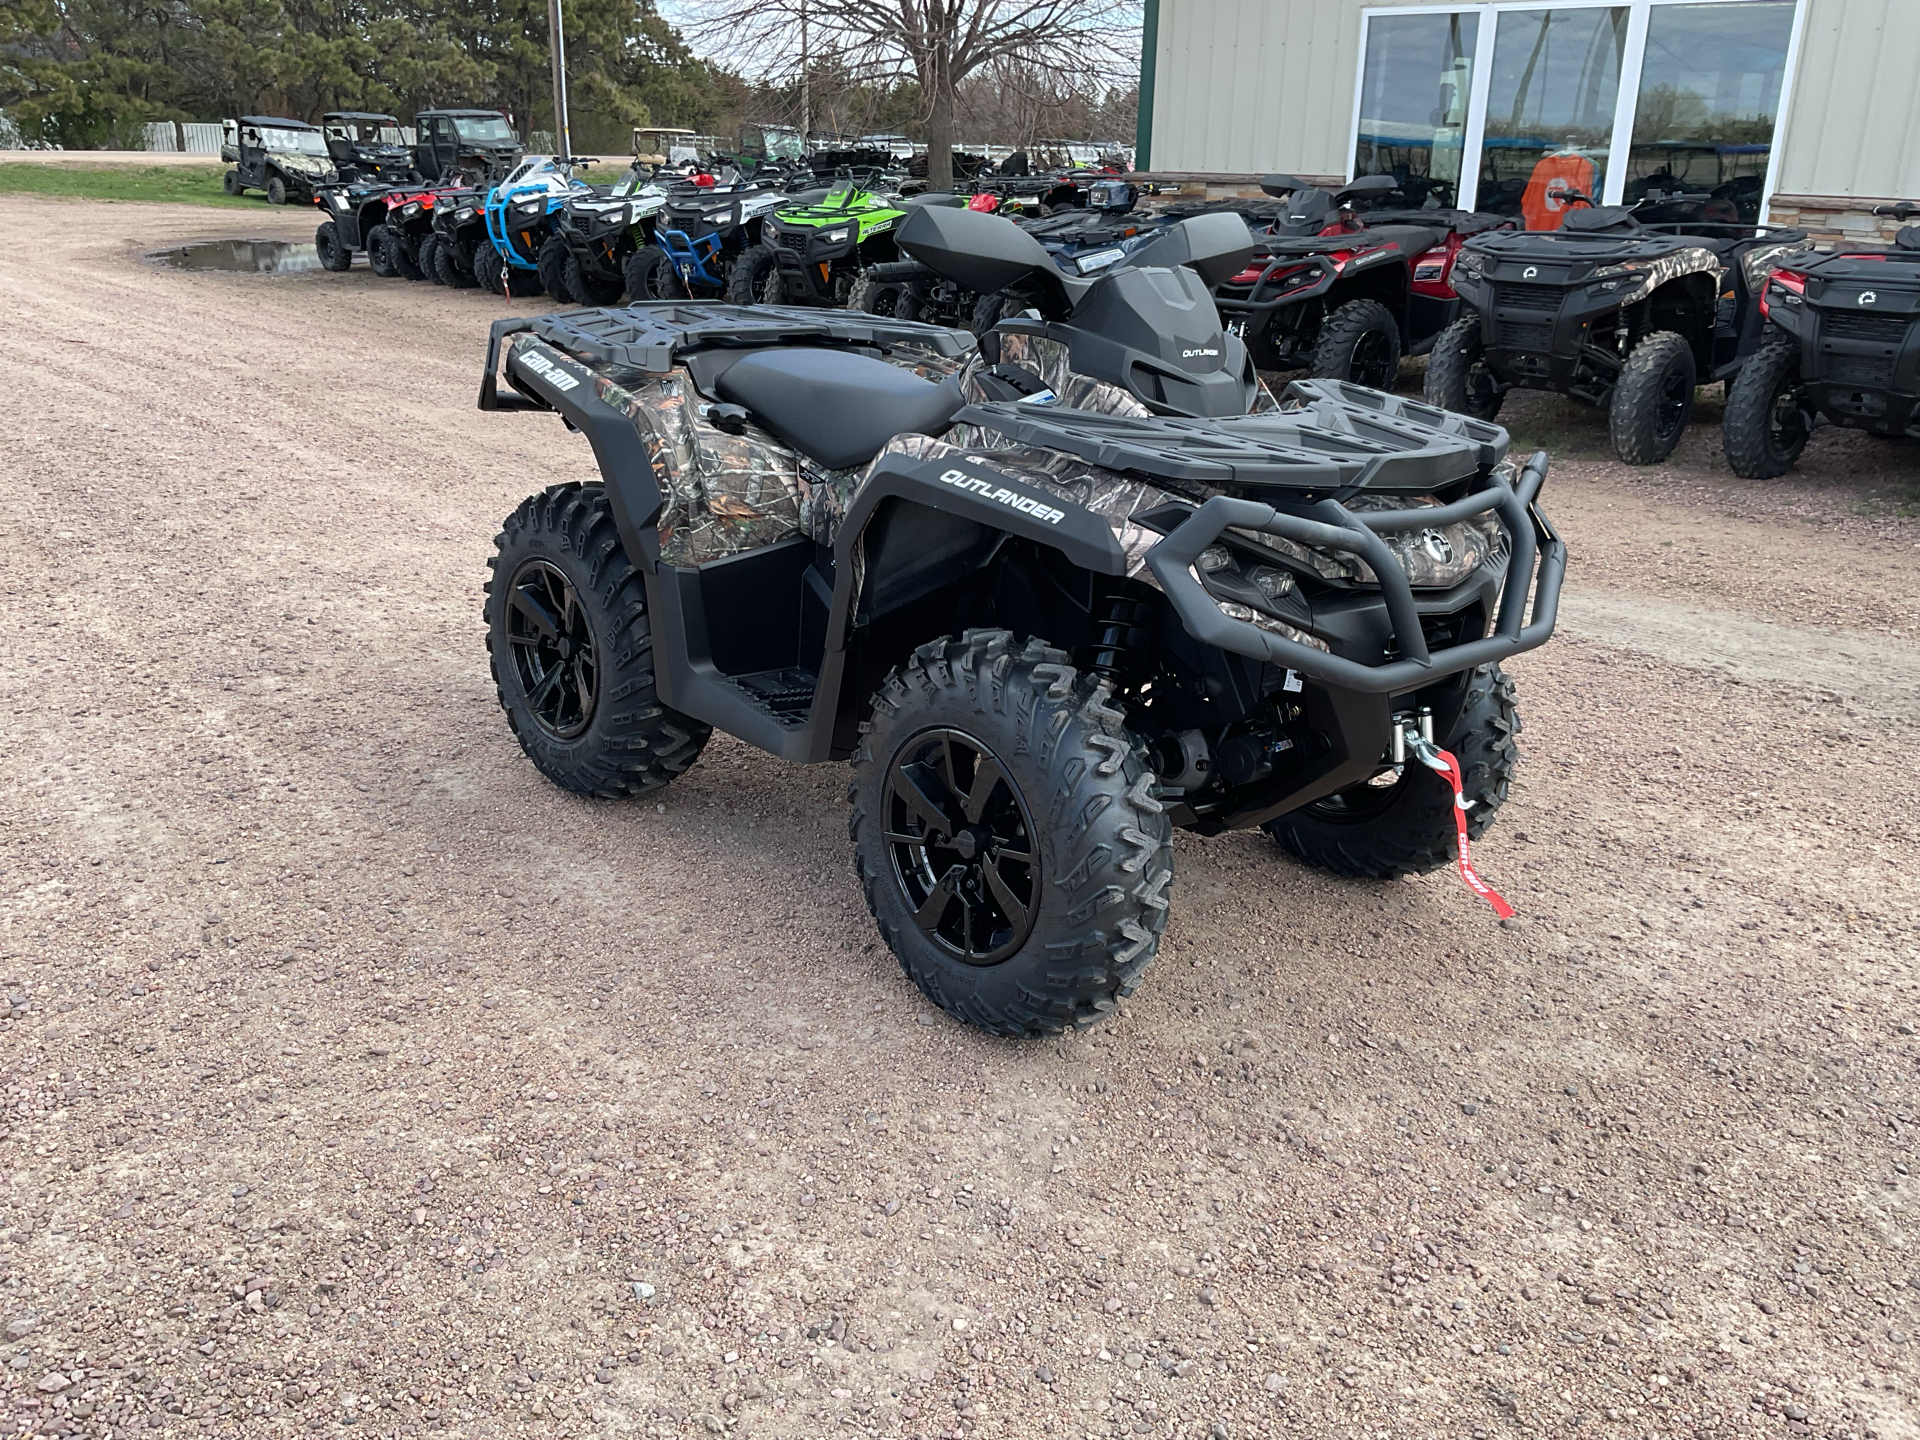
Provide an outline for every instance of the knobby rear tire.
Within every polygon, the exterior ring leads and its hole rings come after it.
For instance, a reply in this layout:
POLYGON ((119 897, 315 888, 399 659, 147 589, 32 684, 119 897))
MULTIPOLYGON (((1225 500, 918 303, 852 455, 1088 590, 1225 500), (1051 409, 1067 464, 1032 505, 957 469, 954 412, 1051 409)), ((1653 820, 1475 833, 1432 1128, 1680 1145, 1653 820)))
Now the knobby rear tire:
POLYGON ((524 501, 506 521, 489 564, 485 609, 489 655, 497 696, 515 736, 530 759, 553 782, 576 793, 610 799, 641 794, 665 786, 695 762, 710 734, 710 727, 665 707, 657 698, 653 642, 643 580, 623 548, 603 486, 577 483, 554 486, 524 501), (531 560, 559 569, 573 587, 592 635, 598 670, 593 717, 582 733, 564 740, 542 725, 524 689, 514 656, 508 618, 513 580, 531 560))

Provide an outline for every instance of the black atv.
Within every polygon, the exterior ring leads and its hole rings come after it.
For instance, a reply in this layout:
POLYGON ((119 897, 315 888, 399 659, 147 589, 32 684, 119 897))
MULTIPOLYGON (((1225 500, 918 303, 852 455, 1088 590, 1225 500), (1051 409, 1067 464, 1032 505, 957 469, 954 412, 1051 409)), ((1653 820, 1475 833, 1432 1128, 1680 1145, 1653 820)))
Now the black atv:
POLYGON ((667 190, 653 181, 651 167, 637 163, 609 188, 597 187, 591 196, 568 199, 564 209, 552 217, 554 232, 569 251, 563 276, 570 297, 580 305, 604 305, 619 302, 627 287, 627 268, 640 250, 654 243, 656 223, 666 203, 667 190))
POLYGON ((453 288, 473 288, 479 284, 475 264, 481 251, 493 249, 488 235, 484 189, 461 188, 442 192, 438 197, 432 214, 434 278, 441 284, 453 288))
MULTIPOLYGON (((1772 478, 1793 466, 1818 419, 1882 436, 1920 438, 1920 225, 1904 225, 1891 246, 1852 244, 1827 255, 1807 250, 1774 257, 1758 305, 1771 324, 1765 337, 1729 388, 1723 423, 1724 446, 1731 469, 1744 478, 1772 478)), ((1877 207, 1873 213, 1905 221, 1920 212, 1920 204, 1877 207)))
POLYGON ((316 228, 315 245, 322 268, 342 273, 350 269, 355 253, 366 253, 379 274, 388 275, 395 273, 374 250, 374 233, 384 226, 389 209, 388 198, 398 188, 385 182, 358 182, 317 186, 313 203, 329 217, 316 228))
POLYGON ((1424 387, 1428 402, 1482 418, 1493 418, 1509 388, 1551 390, 1606 409, 1613 449, 1628 464, 1657 464, 1675 449, 1691 415, 1696 384, 1732 379, 1760 345, 1765 322, 1757 298, 1770 261, 1808 239, 1802 230, 1697 219, 1697 206, 1711 197, 1650 192, 1635 208, 1599 207, 1581 192, 1563 189, 1549 195, 1573 205, 1558 231, 1484 234, 1469 240, 1453 266, 1454 286, 1473 313, 1462 317, 1435 344, 1424 387))
POLYGON ((1457 210, 1365 211, 1366 204, 1396 193, 1399 183, 1392 176, 1365 176, 1332 190, 1307 185, 1291 175, 1263 178, 1262 189, 1286 203, 1262 229, 1261 249, 1249 266, 1220 287, 1215 300, 1230 325, 1243 335, 1262 369, 1306 369, 1310 374, 1390 390, 1404 355, 1425 355, 1460 312, 1450 276, 1464 238, 1513 222, 1457 210))
POLYGON ((1356 387, 1311 381, 1274 409, 1239 340, 1223 331, 1206 289, 1250 254, 1244 223, 1184 222, 1182 268, 1122 267, 1091 282, 1061 275, 1045 249, 1006 221, 960 209, 923 207, 902 226, 902 249, 969 288, 990 293, 1039 275, 1069 318, 1003 326, 991 366, 962 332, 846 311, 665 302, 494 323, 479 407, 555 410, 591 444, 600 474, 530 496, 499 533, 485 608, 493 675, 510 725, 534 765, 566 790, 610 799, 657 791, 695 762, 714 727, 789 761, 850 760, 854 865, 882 937, 927 997, 959 1018, 1000 1034, 1049 1034, 1097 1020, 1137 986, 1168 919, 1175 826, 1207 834, 1262 825, 1293 855, 1343 875, 1398 876, 1454 862, 1507 796, 1519 718, 1500 661, 1546 642, 1553 625, 1566 550, 1536 506, 1547 457, 1514 466, 1499 428, 1356 387))
POLYGON ((403 184, 415 179, 412 151, 406 145, 397 117, 375 112, 327 112, 320 121, 328 152, 340 181, 403 184))

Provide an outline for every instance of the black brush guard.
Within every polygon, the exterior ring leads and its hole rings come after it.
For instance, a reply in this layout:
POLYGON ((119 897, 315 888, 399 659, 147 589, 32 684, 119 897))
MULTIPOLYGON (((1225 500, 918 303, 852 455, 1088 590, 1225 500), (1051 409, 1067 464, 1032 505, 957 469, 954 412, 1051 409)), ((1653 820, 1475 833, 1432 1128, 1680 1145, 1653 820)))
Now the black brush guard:
POLYGON ((1261 502, 1222 495, 1206 500, 1149 552, 1145 561, 1188 631, 1200 642, 1294 671, 1324 684, 1367 694, 1400 694, 1543 645, 1553 631, 1567 548, 1534 502, 1550 463, 1544 451, 1534 453, 1511 486, 1499 472, 1489 473, 1480 489, 1446 506, 1354 513, 1332 497, 1309 503, 1307 515, 1289 514, 1261 502), (1353 555, 1366 562, 1378 580, 1400 658, 1376 666, 1348 660, 1225 615, 1192 572, 1200 554, 1230 528, 1274 535, 1306 546, 1353 555), (1509 550, 1499 610, 1491 635, 1430 652, 1410 582, 1380 534, 1452 524, 1494 512, 1508 532, 1509 550))

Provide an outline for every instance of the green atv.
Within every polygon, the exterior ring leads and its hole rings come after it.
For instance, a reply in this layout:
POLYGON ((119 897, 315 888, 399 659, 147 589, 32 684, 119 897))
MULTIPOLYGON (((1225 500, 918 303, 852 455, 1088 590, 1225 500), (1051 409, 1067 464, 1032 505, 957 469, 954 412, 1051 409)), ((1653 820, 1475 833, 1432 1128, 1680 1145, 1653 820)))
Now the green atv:
POLYGON ((873 183, 874 171, 857 178, 843 174, 822 197, 803 196, 800 203, 767 216, 761 242, 744 253, 733 269, 726 298, 736 304, 847 306, 862 273, 874 265, 899 259, 894 233, 909 212, 897 197, 861 187, 873 183))

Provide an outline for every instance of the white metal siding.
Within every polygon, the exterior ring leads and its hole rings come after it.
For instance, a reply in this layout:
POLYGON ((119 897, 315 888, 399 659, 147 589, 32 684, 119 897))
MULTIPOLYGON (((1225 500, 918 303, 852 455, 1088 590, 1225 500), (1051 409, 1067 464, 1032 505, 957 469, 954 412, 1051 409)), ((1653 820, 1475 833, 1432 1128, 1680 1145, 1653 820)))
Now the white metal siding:
POLYGON ((1920 42, 1920 4, 1915 0, 1808 0, 1799 56, 1781 139, 1776 191, 1784 195, 1920 199, 1920 42))
MULTIPOLYGON (((1393 9, 1392 0, 1161 0, 1151 160, 1157 170, 1256 173, 1278 170, 1318 175, 1344 175, 1348 166, 1362 9, 1393 9)), ((1920 199, 1920 0, 1805 0, 1804 27, 1780 135, 1774 187, 1780 194, 1920 199)))
POLYGON ((1152 159, 1154 169, 1256 173, 1280 170, 1319 175, 1346 173, 1362 0, 1161 0, 1156 67, 1152 159))

